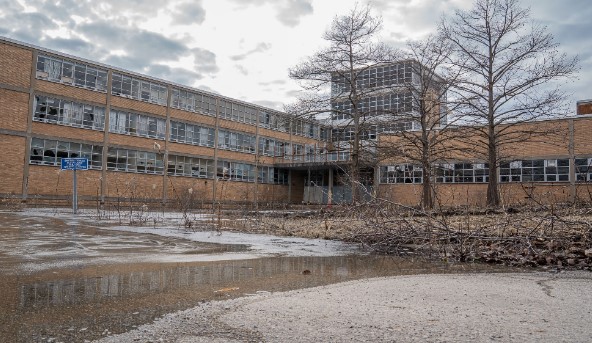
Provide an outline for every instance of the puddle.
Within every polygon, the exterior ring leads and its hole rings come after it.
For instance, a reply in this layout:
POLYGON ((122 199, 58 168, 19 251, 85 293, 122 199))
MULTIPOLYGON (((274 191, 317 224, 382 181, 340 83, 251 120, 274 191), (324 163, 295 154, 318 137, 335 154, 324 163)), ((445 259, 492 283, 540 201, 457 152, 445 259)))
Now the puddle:
POLYGON ((212 242, 201 242, 157 235, 111 230, 92 226, 81 221, 71 221, 65 222, 52 216, 40 217, 25 217, 21 214, 0 213, 0 272, 4 274, 29 274, 50 269, 83 267, 89 264, 126 263, 136 263, 152 261, 176 261, 180 262, 187 261, 226 259, 229 253, 242 253, 235 258, 244 258, 250 247, 244 244, 231 244, 212 242))
MULTIPOLYGON (((318 242, 289 238, 249 236, 256 248, 246 241, 243 245, 226 244, 239 238, 230 235, 210 236, 221 244, 199 242, 173 237, 166 237, 137 232, 108 231, 78 224, 74 226, 49 218, 28 218, 0 213, 0 342, 72 342, 96 339, 112 333, 124 332, 173 311, 189 308, 203 301, 222 299, 259 293, 280 291, 310 287, 357 279, 383 276, 413 274, 494 271, 492 267, 477 265, 457 265, 430 263, 408 259, 356 254, 344 248, 350 254, 338 256, 317 256, 319 249, 318 242), (279 251, 269 248, 273 243, 288 247, 305 247, 295 256, 261 256, 262 251, 275 255, 279 251), (310 256, 301 256, 306 249, 310 249, 310 256)), ((327 250, 334 254, 340 250, 331 245, 327 250)))

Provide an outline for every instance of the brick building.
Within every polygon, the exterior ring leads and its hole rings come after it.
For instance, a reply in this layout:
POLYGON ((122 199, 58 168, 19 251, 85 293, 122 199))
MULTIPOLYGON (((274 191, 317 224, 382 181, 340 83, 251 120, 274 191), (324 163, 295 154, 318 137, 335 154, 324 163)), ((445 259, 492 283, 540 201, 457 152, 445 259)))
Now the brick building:
POLYGON ((90 169, 79 173, 78 184, 80 200, 106 200, 124 197, 141 199, 174 200, 190 190, 195 198, 206 202, 219 201, 303 202, 304 174, 289 170, 285 161, 297 162, 304 158, 305 148, 323 146, 328 133, 327 128, 317 122, 294 118, 273 110, 154 78, 0 37, 0 63, 5 71, 0 77, 0 140, 5 152, 0 181, 0 196, 27 199, 66 199, 72 190, 72 172, 59 170, 62 157, 88 157, 90 169))
MULTIPOLYGON (((278 203, 327 202, 348 198, 339 176, 349 160, 349 153, 332 142, 332 128, 319 122, 291 117, 284 113, 207 92, 0 37, 0 135, 0 143, 3 148, 3 167, 0 171, 0 197, 34 201, 46 199, 67 200, 72 192, 72 172, 59 170, 62 157, 88 157, 90 170, 78 173, 79 198, 83 202, 108 201, 123 198, 144 201, 174 201, 190 194, 197 201, 208 203, 216 201, 278 203)), ((592 115, 581 116, 535 123, 531 125, 551 125, 558 129, 547 141, 521 144, 501 170, 502 193, 506 203, 529 201, 571 201, 589 197, 588 186, 592 180, 592 134, 592 115)), ((485 164, 470 156, 452 155, 440 164, 437 186, 443 204, 483 204, 486 190, 485 164)), ((370 171, 368 183, 376 194, 410 205, 419 204, 421 175, 414 166, 394 158, 381 162, 370 171)), ((396 141, 396 135, 382 135, 378 139, 384 141, 396 141)))

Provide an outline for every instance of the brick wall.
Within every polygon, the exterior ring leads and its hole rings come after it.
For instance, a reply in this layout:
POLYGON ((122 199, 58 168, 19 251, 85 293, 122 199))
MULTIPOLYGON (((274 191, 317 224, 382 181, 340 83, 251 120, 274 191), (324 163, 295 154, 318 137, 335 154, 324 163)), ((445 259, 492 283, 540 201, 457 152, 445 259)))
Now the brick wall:
POLYGON ((249 163, 254 164, 258 157, 254 154, 241 153, 239 152, 223 150, 218 150, 218 160, 244 160, 244 161, 249 163))
POLYGON ((588 117, 584 118, 580 118, 574 119, 574 153, 577 155, 585 155, 592 156, 592 117, 588 117))
POLYGON ((248 133, 254 135, 256 131, 256 127, 253 125, 248 125, 243 123, 220 119, 219 123, 219 127, 222 129, 227 129, 233 131, 243 132, 248 133))
POLYGON ((255 200, 255 184, 253 183, 234 181, 218 181, 216 187, 216 199, 220 201, 246 202, 255 200))
MULTIPOLYGON (((587 117, 573 119, 544 121, 521 125, 508 131, 517 138, 527 132, 533 132, 528 140, 520 139, 514 144, 507 145, 500 151, 500 155, 510 159, 539 159, 568 158, 570 154, 570 121, 573 121, 574 155, 592 156, 592 118, 587 117)), ((500 193, 502 197, 502 202, 507 205, 566 202, 576 197, 586 197, 585 187, 578 186, 577 190, 567 182, 547 183, 535 183, 526 184, 504 183, 500 184, 500 193)), ((465 184, 435 184, 439 203, 445 206, 467 205, 474 206, 485 206, 487 183, 465 184)), ((486 156, 483 149, 479 154, 478 144, 470 146, 471 142, 477 142, 478 137, 464 137, 460 139, 455 139, 448 142, 448 147, 445 154, 441 155, 442 161, 483 161, 486 156)), ((379 196, 407 205, 419 205, 421 201, 421 185, 411 184, 392 185, 388 184, 380 184, 378 192, 379 196)), ((391 149, 405 147, 400 138, 393 136, 383 136, 380 143, 391 149)), ((411 162, 395 155, 387 156, 382 165, 411 162)))
POLYGON ((19 131, 26 131, 28 116, 28 112, 29 94, 5 89, 0 89, 0 128, 5 129, 19 131))
POLYGON ((81 88, 37 79, 35 90, 39 93, 44 93, 57 96, 63 98, 83 102, 87 102, 105 105, 106 103, 106 94, 81 88))
POLYGON ((214 149, 207 147, 195 146, 187 144, 173 143, 168 143, 169 154, 177 155, 178 154, 186 154, 204 157, 204 158, 208 158, 213 159, 214 149))
POLYGON ((154 104, 131 99, 119 97, 120 96, 111 96, 111 106, 116 108, 127 109, 131 111, 141 112, 149 114, 153 114, 162 116, 166 118, 166 107, 164 106, 154 104))
POLYGON ((163 190, 163 175, 154 175, 133 173, 121 172, 107 172, 106 181, 106 191, 105 196, 110 197, 117 197, 137 199, 145 199, 149 198, 154 199, 163 199, 162 189, 163 190))
MULTIPOLYGON (((33 197, 38 195, 55 196, 65 195, 70 196, 72 193, 73 179, 73 171, 63 171, 57 166, 48 166, 30 165, 28 183, 28 196, 33 197)), ((100 190, 101 172, 94 170, 87 170, 85 171, 77 171, 77 184, 79 196, 87 196, 96 197, 100 190)))
POLYGON ((211 116, 201 115, 196 113, 184 111, 172 108, 170 110, 170 116, 172 120, 175 120, 189 122, 193 124, 202 124, 210 127, 214 127, 215 125, 216 118, 211 116))
POLYGON ((212 201, 213 187, 214 180, 177 176, 167 177, 167 198, 173 202, 184 201, 192 198, 196 203, 201 202, 208 203, 212 201), (191 195, 187 190, 192 189, 191 195))
POLYGON ((25 138, 21 137, 4 135, 0 135, 0 147, 6 152, 11 152, 9 153, 4 153, 3 158, 0 176, 0 194, 22 194, 22 190, 23 170, 25 154, 25 138))
POLYGON ((49 136, 56 139, 64 139, 69 141, 74 140, 78 141, 82 140, 86 142, 102 145, 104 133, 102 131, 90 130, 52 124, 47 123, 33 122, 32 125, 32 134, 35 136, 49 136))
POLYGON ((2 83, 18 87, 26 88, 30 88, 30 81, 32 57, 32 52, 28 49, 16 47, 5 43, 0 43, 0 66, 2 66, 2 73, 0 73, 0 83, 2 83))
POLYGON ((110 133, 109 136, 109 145, 112 146, 133 147, 141 151, 153 152, 157 152, 154 144, 155 142, 161 146, 161 150, 164 146, 164 140, 157 139, 153 138, 148 138, 126 135, 110 133))

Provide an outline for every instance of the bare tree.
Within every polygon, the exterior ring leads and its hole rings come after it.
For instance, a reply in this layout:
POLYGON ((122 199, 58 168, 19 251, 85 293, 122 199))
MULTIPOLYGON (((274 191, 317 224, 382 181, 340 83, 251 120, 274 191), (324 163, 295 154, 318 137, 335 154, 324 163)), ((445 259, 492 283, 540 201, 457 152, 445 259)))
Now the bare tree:
POLYGON ((439 31, 453 47, 452 61, 464 72, 464 80, 458 86, 458 98, 464 107, 463 115, 467 124, 475 130, 476 139, 471 143, 484 154, 484 159, 488 162, 489 172, 487 195, 487 204, 497 208, 501 203, 498 181, 499 164, 505 157, 501 153, 505 148, 546 132, 533 132, 531 126, 520 124, 566 113, 565 106, 566 94, 560 90, 558 82, 566 80, 577 71, 577 58, 570 58, 558 51, 552 35, 545 28, 531 22, 529 9, 521 8, 518 0, 476 0, 472 9, 468 11, 458 11, 450 18, 442 19, 439 31))
MULTIPOLYGON (((380 159, 390 159, 394 157, 408 161, 415 165, 421 166, 422 176, 422 192, 421 203, 423 208, 432 209, 434 205, 436 162, 449 157, 454 148, 454 144, 446 144, 457 138, 459 131, 453 130, 459 117, 448 117, 448 112, 454 109, 447 107, 447 90, 456 84, 459 76, 459 68, 453 68, 447 63, 451 50, 451 45, 440 37, 432 35, 421 41, 408 42, 405 61, 399 61, 410 74, 401 84, 391 88, 390 92, 405 93, 405 100, 410 106, 402 111, 386 110, 382 118, 386 121, 378 126, 395 133, 382 138, 378 150, 380 159)), ((412 170, 397 170, 393 172, 396 178, 403 181, 414 178, 406 178, 405 174, 413 173, 414 166, 404 165, 412 170)))
POLYGON ((300 115, 314 115, 331 113, 334 119, 341 118, 338 124, 347 137, 333 137, 334 141, 339 140, 348 142, 341 144, 350 148, 351 156, 349 175, 352 188, 352 199, 354 203, 360 201, 360 170, 364 163, 364 143, 370 129, 370 111, 363 106, 363 101, 371 93, 376 91, 376 87, 369 87, 364 82, 365 72, 380 64, 393 60, 393 50, 385 45, 373 42, 382 25, 381 19, 372 16, 370 7, 360 8, 356 7, 345 16, 335 17, 331 27, 325 33, 323 37, 330 45, 290 70, 290 77, 301 82, 302 87, 309 92, 292 111, 300 115))

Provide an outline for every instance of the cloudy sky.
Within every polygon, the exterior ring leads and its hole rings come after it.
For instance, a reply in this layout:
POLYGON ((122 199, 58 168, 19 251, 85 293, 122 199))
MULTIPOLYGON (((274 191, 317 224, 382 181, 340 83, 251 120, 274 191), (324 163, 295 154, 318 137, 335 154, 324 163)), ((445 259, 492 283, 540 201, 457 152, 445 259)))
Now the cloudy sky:
MULTIPOLYGON (((0 0, 0 35, 126 69, 214 92, 238 99, 278 109, 294 100, 300 86, 288 78, 288 69, 324 46, 322 35, 336 15, 343 14, 353 7, 357 0, 72 0, 0 0)), ((579 55, 581 70, 578 79, 569 85, 574 109, 576 100, 592 99, 592 0, 523 0, 524 6, 531 7, 533 19, 547 26, 566 53, 579 55)), ((472 0, 375 0, 371 2, 376 14, 383 16, 384 27, 380 37, 394 46, 402 46, 406 40, 421 38, 434 30, 437 22, 443 13, 450 13, 456 8, 470 8, 472 0)))

